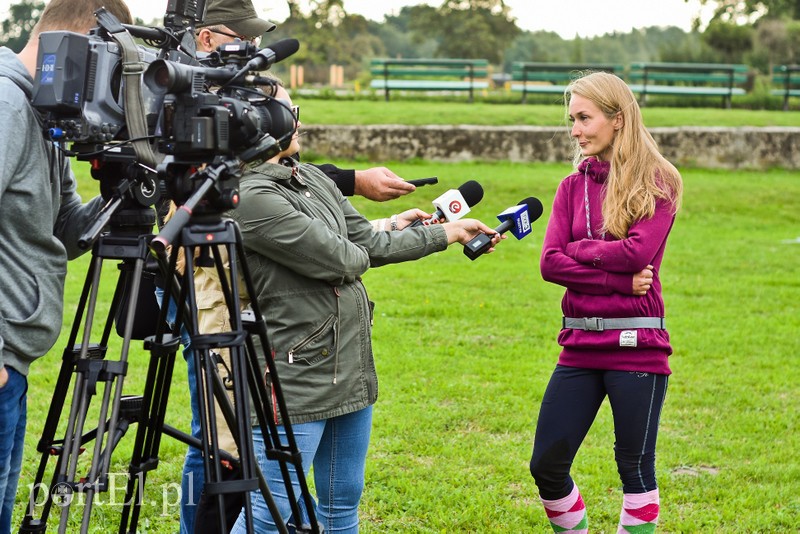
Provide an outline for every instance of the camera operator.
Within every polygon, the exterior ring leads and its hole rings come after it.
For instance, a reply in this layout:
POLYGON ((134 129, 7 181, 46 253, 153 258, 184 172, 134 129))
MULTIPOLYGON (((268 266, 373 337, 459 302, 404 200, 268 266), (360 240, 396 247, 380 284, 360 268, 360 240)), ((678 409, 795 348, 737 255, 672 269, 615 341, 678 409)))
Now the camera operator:
MULTIPOLYGON (((207 53, 215 51, 219 46, 236 38, 259 44, 263 35, 274 30, 276 25, 270 21, 259 18, 251 0, 210 0, 207 5, 205 18, 195 31, 198 52, 207 53)), ((391 200, 414 191, 415 186, 406 182, 384 166, 362 170, 340 169, 330 163, 318 166, 347 197, 356 194, 377 201, 391 200)), ((201 451, 189 446, 185 457, 181 483, 182 488, 180 518, 180 533, 191 533, 195 531, 197 505, 200 501, 205 478, 201 451)), ((191 434, 196 437, 200 436, 199 408, 196 387, 194 360, 191 356, 188 334, 182 329, 182 339, 187 367, 192 413, 191 434)), ((220 447, 231 452, 235 452, 229 432, 223 420, 218 420, 220 447)), ((198 267, 195 276, 201 279, 205 276, 214 277, 213 268, 198 267)), ((164 291, 157 289, 157 297, 160 303, 164 291)), ((216 525, 216 521, 208 517, 208 525, 216 525)), ((173 320, 176 312, 172 309, 170 315, 173 320)))
POLYGON ((67 160, 53 144, 44 139, 40 115, 30 104, 41 32, 63 30, 85 33, 97 25, 93 12, 104 6, 122 22, 133 22, 129 11, 123 0, 52 0, 45 8, 24 49, 17 56, 8 48, 0 47, 0 121, 5 127, 0 133, 0 226, 4 230, 0 243, 0 337, 0 504, 0 533, 9 532, 23 453, 26 418, 27 373, 32 362, 46 353, 56 342, 62 322, 64 284, 68 259, 73 259, 82 253, 77 244, 78 236, 94 219, 103 204, 100 196, 83 205, 76 191, 76 181, 67 160))
MULTIPOLYGON (((251 0, 209 0, 204 21, 200 23, 196 35, 197 50, 201 52, 213 52, 218 46, 235 38, 259 44, 264 33, 274 30, 276 26, 271 22, 258 18, 251 0)), ((385 167, 375 167, 363 170, 341 169, 331 164, 324 164, 316 166, 333 180, 345 196, 359 195, 374 201, 384 201, 391 200, 415 191, 415 186, 407 182, 385 167)))

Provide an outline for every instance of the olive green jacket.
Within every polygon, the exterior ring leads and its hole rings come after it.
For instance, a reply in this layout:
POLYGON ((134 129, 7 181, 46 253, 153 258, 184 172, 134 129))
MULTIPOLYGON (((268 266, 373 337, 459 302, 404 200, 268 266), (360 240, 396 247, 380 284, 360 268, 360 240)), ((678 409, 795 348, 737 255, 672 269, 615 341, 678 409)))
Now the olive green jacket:
POLYGON ((251 272, 255 288, 255 298, 266 321, 269 341, 274 351, 277 372, 292 424, 331 418, 363 409, 377 401, 378 389, 371 339, 372 306, 360 277, 371 267, 417 259, 447 248, 447 238, 441 225, 424 226, 393 232, 374 231, 370 222, 357 212, 332 181, 313 166, 302 164, 291 166, 265 163, 246 173, 240 181, 240 204, 228 214, 238 222, 242 232, 247 265, 251 272))

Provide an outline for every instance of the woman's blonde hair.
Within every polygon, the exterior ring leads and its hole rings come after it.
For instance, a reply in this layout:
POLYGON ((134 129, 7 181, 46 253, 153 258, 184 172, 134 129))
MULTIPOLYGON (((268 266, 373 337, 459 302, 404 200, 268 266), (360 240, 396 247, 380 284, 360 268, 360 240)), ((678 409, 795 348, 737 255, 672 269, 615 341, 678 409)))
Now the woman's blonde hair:
MULTIPOLYGON (((606 192, 602 209, 605 231, 620 239, 626 237, 630 227, 634 222, 654 216, 656 199, 667 199, 672 205, 674 214, 679 209, 682 195, 682 182, 680 174, 675 167, 662 156, 655 141, 644 125, 640 108, 634 95, 626 83, 616 75, 604 72, 593 72, 572 81, 565 91, 565 103, 567 107, 573 94, 587 99, 595 104, 608 119, 614 119, 618 113, 623 121, 612 142, 610 171, 605 186, 606 192)), ((583 159, 580 149, 576 142, 574 161, 576 165, 583 159)))

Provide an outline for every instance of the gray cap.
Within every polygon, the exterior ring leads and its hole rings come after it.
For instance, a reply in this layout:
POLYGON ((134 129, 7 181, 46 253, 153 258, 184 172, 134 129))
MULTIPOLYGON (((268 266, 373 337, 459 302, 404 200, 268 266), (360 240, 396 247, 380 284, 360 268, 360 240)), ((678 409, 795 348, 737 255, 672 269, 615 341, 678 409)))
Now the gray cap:
POLYGON ((208 0, 205 18, 202 23, 198 24, 198 28, 220 25, 226 26, 236 33, 246 37, 256 37, 275 29, 276 25, 270 21, 259 18, 251 0, 208 0))

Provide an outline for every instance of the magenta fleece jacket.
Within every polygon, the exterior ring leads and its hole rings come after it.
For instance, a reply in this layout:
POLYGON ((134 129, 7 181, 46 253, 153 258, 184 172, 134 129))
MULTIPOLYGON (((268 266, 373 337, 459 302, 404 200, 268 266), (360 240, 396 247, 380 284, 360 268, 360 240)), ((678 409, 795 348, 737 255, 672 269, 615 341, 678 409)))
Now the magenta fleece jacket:
MULTIPOLYGON (((602 234, 602 201, 604 197, 604 183, 608 175, 609 163, 589 158, 580 163, 577 171, 564 179, 557 190, 543 245, 540 266, 544 280, 566 287, 561 309, 566 317, 595 317, 610 318, 633 317, 665 317, 665 312, 659 273, 668 236, 674 221, 674 216, 670 202, 658 201, 652 218, 633 223, 625 240, 602 234), (648 266, 654 265, 654 278, 652 286, 645 296, 635 296, 632 289, 633 275, 648 266), (587 230, 586 186, 588 186, 588 209, 592 238, 587 230)), ((667 331, 656 329, 590 331, 562 329, 558 341, 562 348, 558 364, 575 367, 670 374, 668 357, 672 352, 667 331)))

